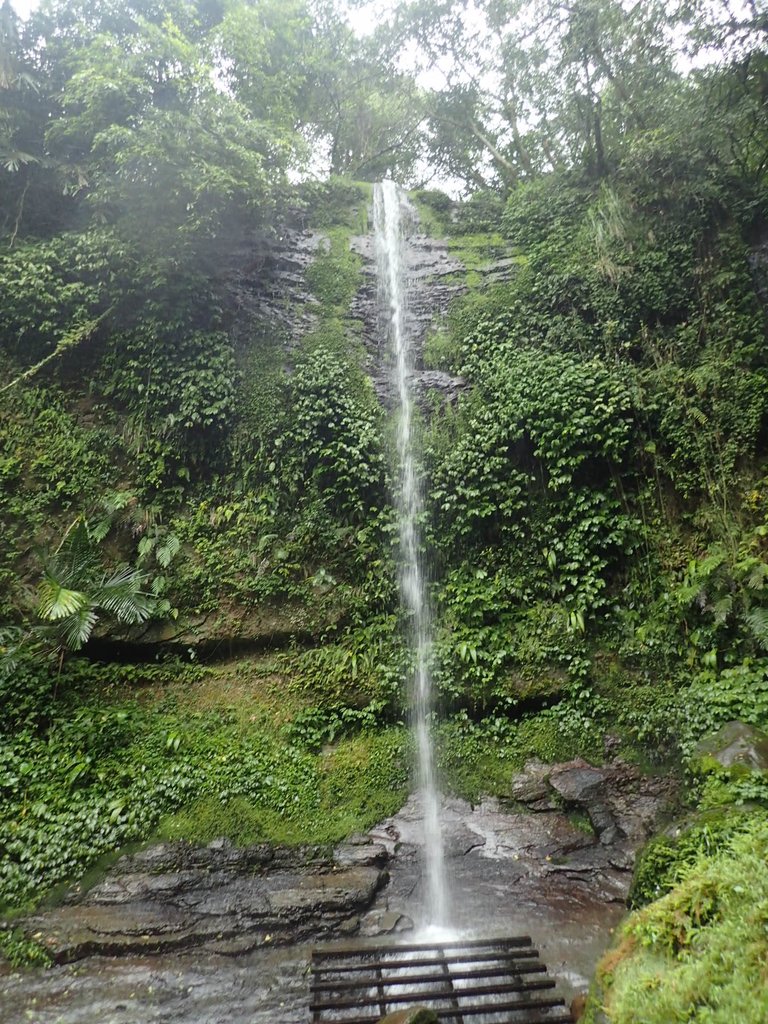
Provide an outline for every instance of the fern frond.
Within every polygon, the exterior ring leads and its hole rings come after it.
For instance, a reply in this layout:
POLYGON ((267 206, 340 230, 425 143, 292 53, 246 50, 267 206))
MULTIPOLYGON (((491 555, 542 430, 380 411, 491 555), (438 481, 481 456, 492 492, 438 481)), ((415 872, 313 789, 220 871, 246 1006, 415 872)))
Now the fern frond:
POLYGON ((726 595, 714 603, 709 609, 713 614, 716 625, 721 625, 726 621, 732 610, 733 606, 733 599, 731 595, 726 595))
POLYGON ((80 650, 85 643, 89 640, 98 619, 96 612, 92 606, 88 606, 60 621, 55 624, 55 632, 62 638, 63 646, 72 651, 80 650))
POLYGON ((746 580, 747 587, 752 590, 758 590, 762 588, 768 579, 768 566, 764 563, 758 563, 752 570, 746 580))
POLYGON ((744 620, 750 632, 759 645, 764 650, 768 650, 768 608, 759 606, 751 609, 744 615, 744 620))
POLYGON ((131 566, 125 565, 117 570, 110 576, 105 578, 92 594, 93 603, 116 618, 120 623, 135 624, 145 621, 151 613, 153 605, 152 597, 143 591, 142 587, 146 578, 144 574, 131 566))
POLYGON ((38 616, 51 622, 79 613, 90 604, 88 596, 81 591, 68 588, 58 579, 49 572, 46 572, 38 590, 39 596, 38 616))

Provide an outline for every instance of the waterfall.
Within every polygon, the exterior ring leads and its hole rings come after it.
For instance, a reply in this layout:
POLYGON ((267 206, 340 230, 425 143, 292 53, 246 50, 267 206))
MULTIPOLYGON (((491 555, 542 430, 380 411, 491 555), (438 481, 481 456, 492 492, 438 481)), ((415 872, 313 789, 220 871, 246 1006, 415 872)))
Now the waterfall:
POLYGON ((393 369, 399 415, 397 437, 399 484, 397 497, 400 547, 399 573, 401 600, 409 622, 413 660, 411 687, 413 728, 417 751, 418 781, 422 804, 424 838, 425 922, 427 926, 447 926, 449 922, 448 892, 445 875, 443 841, 440 818, 440 797, 436 787, 433 743, 430 729, 432 708, 431 647, 432 634, 430 610, 421 551, 419 524, 424 505, 416 461, 413 422, 414 403, 411 387, 413 364, 412 338, 407 326, 407 277, 404 220, 413 214, 406 199, 392 180, 374 186, 374 221, 380 306, 386 319, 386 332, 393 356, 393 369))

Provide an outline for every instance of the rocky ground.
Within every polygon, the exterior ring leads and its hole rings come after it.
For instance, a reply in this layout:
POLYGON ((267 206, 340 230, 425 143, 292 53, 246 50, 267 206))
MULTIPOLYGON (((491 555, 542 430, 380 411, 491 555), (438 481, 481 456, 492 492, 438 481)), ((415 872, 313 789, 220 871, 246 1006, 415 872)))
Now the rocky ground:
MULTIPOLYGON (((123 859, 89 892, 72 889, 62 905, 27 918, 20 926, 48 948, 57 966, 32 972, 0 968, 0 992, 7 1024, 33 1021, 42 1024, 130 1024, 303 1021, 306 1015, 306 966, 311 942, 358 936, 361 942, 393 941, 419 926, 421 816, 414 796, 397 816, 331 851, 320 848, 277 849, 263 845, 237 850, 222 839, 200 849, 181 843, 157 845, 123 859)), ((511 802, 488 801, 476 807, 454 800, 444 802, 449 877, 457 928, 474 935, 531 934, 566 997, 583 989, 623 910, 636 849, 662 824, 675 795, 669 780, 644 777, 634 767, 618 762, 599 768, 577 761, 552 767, 533 762, 513 782, 511 802)))

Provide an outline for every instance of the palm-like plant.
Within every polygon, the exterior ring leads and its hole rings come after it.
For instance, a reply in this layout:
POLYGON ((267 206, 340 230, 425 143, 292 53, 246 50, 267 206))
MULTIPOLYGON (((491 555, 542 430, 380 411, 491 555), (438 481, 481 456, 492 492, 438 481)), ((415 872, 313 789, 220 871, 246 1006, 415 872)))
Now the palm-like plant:
POLYGON ((57 550, 46 559, 43 578, 39 586, 38 616, 46 623, 46 632, 53 637, 59 648, 77 651, 88 641, 101 614, 106 613, 122 624, 137 624, 145 621, 153 611, 154 598, 142 589, 146 579, 145 574, 129 565, 124 565, 110 572, 105 572, 96 551, 94 539, 89 532, 86 521, 81 516, 69 528, 57 550))

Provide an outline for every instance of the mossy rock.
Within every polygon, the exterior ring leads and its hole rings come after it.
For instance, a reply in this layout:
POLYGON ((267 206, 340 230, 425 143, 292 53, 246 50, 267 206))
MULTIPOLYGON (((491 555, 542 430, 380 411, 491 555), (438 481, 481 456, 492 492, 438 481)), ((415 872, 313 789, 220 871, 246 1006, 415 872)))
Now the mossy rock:
POLYGON ((698 742, 693 752, 693 766, 703 772, 714 769, 742 767, 759 771, 768 771, 768 734, 759 728, 740 721, 730 721, 715 732, 707 735, 698 742))
POLYGON ((634 912, 623 925, 615 947, 602 958, 597 968, 597 985, 590 1002, 588 1021, 599 1021, 598 1009, 610 1024, 667 1024, 671 1021, 704 1020, 711 1024, 764 1024, 766 1017, 765 964, 768 953, 765 924, 768 901, 768 819, 753 820, 747 828, 711 854, 702 855, 682 873, 678 882, 665 896, 634 912))

